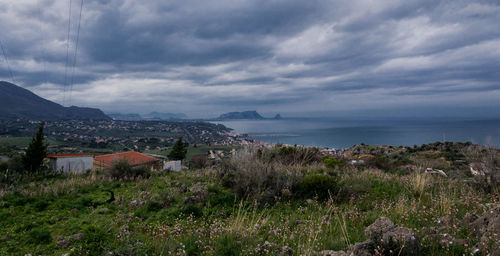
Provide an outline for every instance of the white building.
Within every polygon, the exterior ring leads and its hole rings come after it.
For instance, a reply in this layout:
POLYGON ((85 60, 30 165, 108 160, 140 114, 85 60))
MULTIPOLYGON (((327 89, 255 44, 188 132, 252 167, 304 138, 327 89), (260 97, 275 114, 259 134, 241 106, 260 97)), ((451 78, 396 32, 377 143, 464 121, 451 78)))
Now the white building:
POLYGON ((175 161, 164 161, 163 168, 163 170, 180 171, 182 167, 181 165, 181 161, 179 160, 175 161))
POLYGON ((61 154, 59 155, 49 155, 46 157, 50 159, 50 165, 53 171, 59 172, 60 171, 66 173, 84 173, 90 170, 92 170, 93 166, 93 156, 86 154, 61 154))

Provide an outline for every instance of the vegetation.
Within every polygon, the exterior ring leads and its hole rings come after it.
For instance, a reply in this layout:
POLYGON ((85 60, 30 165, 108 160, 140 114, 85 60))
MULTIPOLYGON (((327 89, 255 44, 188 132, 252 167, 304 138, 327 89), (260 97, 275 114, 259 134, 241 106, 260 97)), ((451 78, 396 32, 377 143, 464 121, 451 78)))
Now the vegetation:
POLYGON ((183 142, 183 137, 179 137, 179 138, 172 148, 172 149, 168 155, 169 159, 174 160, 183 160, 186 156, 187 150, 185 145, 183 142))
MULTIPOLYGON (((475 216, 483 216, 500 204, 500 189, 496 184, 469 174, 469 165, 479 172, 498 167, 500 157, 498 151, 474 145, 456 144, 447 148, 441 146, 421 148, 356 146, 331 161, 321 156, 317 150, 297 147, 280 147, 240 150, 237 157, 228 159, 209 167, 178 172, 153 172, 148 176, 115 177, 102 173, 50 177, 38 180, 24 180, 14 185, 5 185, 0 190, 0 255, 63 255, 244 255, 314 255, 326 250, 352 250, 355 244, 366 240, 365 229, 381 216, 385 216, 398 225, 414 230, 419 240, 421 255, 469 255, 478 248, 478 255, 492 255, 497 246, 498 237, 494 234, 479 236, 472 227, 464 223, 475 216), (448 177, 425 174, 422 168, 443 166, 448 177), (366 159, 364 163, 356 165, 347 164, 350 159, 366 159), (377 158, 384 158, 385 165, 384 169, 377 168, 377 158), (114 193, 114 200, 109 200, 109 190, 114 193), (475 247, 481 241, 485 246, 475 247)), ((391 255, 388 250, 379 255, 391 255)))
POLYGON ((29 174, 33 174, 39 171, 42 167, 44 158, 47 156, 47 144, 45 144, 44 139, 43 131, 44 127, 43 121, 39 126, 38 131, 34 137, 29 145, 23 158, 24 170, 26 170, 29 174))

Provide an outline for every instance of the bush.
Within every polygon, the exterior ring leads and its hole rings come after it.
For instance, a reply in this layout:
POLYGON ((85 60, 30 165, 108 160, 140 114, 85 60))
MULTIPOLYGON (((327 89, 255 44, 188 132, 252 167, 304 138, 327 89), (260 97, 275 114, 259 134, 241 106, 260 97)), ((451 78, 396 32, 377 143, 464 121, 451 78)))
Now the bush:
POLYGON ((336 178, 328 175, 310 174, 305 176, 296 183, 293 187, 293 192, 296 197, 301 198, 309 198, 316 197, 320 200, 325 200, 331 197, 336 198, 340 190, 338 182, 336 178))
POLYGON ((108 169, 108 173, 112 178, 119 179, 126 178, 145 177, 149 176, 149 171, 145 166, 133 167, 128 163, 126 159, 121 159, 116 161, 112 164, 112 166, 108 169))
POLYGON ((83 252, 80 254, 85 255, 102 255, 103 251, 105 250, 106 240, 107 235, 105 231, 97 227, 91 226, 84 228, 84 241, 83 239, 84 245, 83 252))
POLYGON ((215 255, 228 256, 240 255, 241 253, 241 243, 238 242, 233 235, 227 234, 225 234, 217 238, 215 246, 215 255))
POLYGON ((33 205, 34 208, 38 211, 42 211, 46 209, 50 204, 47 200, 43 199, 40 199, 36 201, 33 205))
POLYGON ((332 169, 343 166, 345 163, 343 159, 339 159, 330 157, 324 157, 323 160, 323 162, 327 168, 332 168, 332 169))
POLYGON ((43 229, 33 229, 29 234, 32 241, 39 244, 45 243, 49 243, 51 240, 51 232, 43 229))
POLYGON ((303 147, 299 147, 285 146, 278 145, 272 148, 264 148, 257 151, 256 157, 263 161, 268 163, 273 162, 277 162, 281 164, 288 165, 304 165, 321 162, 321 154, 318 148, 303 147))
POLYGON ((198 205, 194 204, 188 204, 184 206, 181 211, 184 215, 188 216, 191 215, 195 217, 201 217, 203 214, 202 210, 198 205))
POLYGON ((207 155, 199 154, 193 156, 190 162, 190 168, 195 169, 201 169, 205 168, 209 166, 209 162, 206 156, 207 155))

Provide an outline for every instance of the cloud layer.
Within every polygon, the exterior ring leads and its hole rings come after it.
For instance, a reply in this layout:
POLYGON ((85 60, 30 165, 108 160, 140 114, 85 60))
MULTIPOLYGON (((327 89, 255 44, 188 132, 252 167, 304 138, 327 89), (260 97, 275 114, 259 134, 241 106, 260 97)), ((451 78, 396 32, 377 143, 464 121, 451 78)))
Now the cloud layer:
MULTIPOLYGON (((3 45, 16 83, 61 104, 99 107, 108 112, 118 111, 143 113, 152 111, 183 112, 195 117, 215 116, 222 112, 253 109, 266 113, 304 113, 375 112, 391 109, 422 109, 421 114, 426 114, 434 108, 449 109, 443 112, 450 115, 464 115, 467 109, 500 109, 500 3, 496 1, 428 0, 384 1, 362 0, 350 1, 230 0, 208 1, 192 0, 180 1, 84 0, 76 62, 74 58, 81 0, 72 0, 69 14, 69 1, 43 0, 0 0, 0 40, 3 45), (67 44, 69 16, 71 16, 69 49, 67 44)), ((0 80, 12 81, 7 63, 2 55, 0 59, 0 80)))

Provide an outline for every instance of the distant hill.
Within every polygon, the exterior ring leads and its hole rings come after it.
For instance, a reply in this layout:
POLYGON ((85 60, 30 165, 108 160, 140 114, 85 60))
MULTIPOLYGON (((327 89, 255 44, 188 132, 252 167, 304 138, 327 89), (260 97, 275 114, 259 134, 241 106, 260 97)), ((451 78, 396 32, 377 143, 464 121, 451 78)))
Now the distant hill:
POLYGON ((0 81, 0 119, 8 119, 23 118, 37 120, 43 120, 76 119, 109 120, 110 118, 99 109, 91 108, 75 107, 77 106, 66 107, 40 97, 28 90, 11 83, 3 81, 0 81))
POLYGON ((246 119, 251 119, 255 120, 266 119, 263 117, 255 111, 244 111, 242 112, 231 112, 223 114, 218 117, 218 119, 223 120, 246 119))

